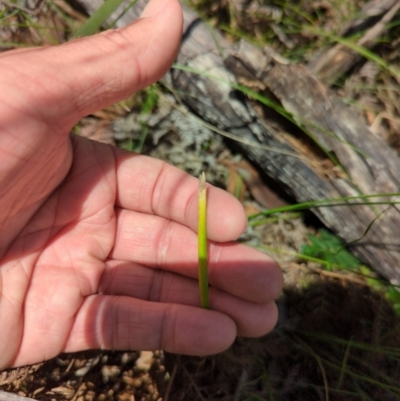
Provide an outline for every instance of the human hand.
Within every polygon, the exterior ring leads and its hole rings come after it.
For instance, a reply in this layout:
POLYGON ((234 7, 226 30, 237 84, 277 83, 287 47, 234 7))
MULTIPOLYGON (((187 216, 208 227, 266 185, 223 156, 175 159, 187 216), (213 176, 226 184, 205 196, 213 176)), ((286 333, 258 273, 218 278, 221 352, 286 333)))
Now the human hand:
POLYGON ((82 117, 124 98, 160 78, 170 66, 177 52, 182 31, 182 17, 178 0, 152 0, 140 20, 122 30, 110 31, 55 47, 10 51, 0 55, 0 85, 2 96, 0 114, 0 368, 36 363, 53 357, 60 353, 93 348, 124 349, 162 349, 178 353, 202 355, 220 352, 229 346, 236 336, 261 336, 273 328, 277 318, 277 310, 273 301, 280 293, 282 282, 280 270, 272 260, 255 250, 233 242, 245 228, 246 218, 238 201, 220 189, 209 187, 208 194, 209 273, 211 310, 200 309, 197 279, 197 180, 163 162, 69 134, 71 127, 82 117))

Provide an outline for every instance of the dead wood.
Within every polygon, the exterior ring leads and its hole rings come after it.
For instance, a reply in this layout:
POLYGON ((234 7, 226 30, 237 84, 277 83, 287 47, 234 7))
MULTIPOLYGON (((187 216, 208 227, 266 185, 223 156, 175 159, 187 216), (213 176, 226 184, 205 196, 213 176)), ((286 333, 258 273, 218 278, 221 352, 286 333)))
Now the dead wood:
MULTIPOLYGON (((372 0, 364 6, 360 13, 360 17, 350 23, 342 32, 342 37, 346 38, 357 33, 368 27, 362 37, 358 40, 356 44, 365 48, 370 49, 376 44, 376 39, 388 29, 388 24, 397 14, 400 8, 400 0, 372 0)), ((337 79, 348 71, 358 62, 362 59, 362 55, 343 44, 339 43, 331 48, 323 52, 310 62, 308 68, 312 72, 321 80, 328 83, 334 83, 337 79)))
MULTIPOLYGON (((184 6, 184 29, 181 49, 176 62, 196 72, 173 68, 162 80, 172 90, 178 101, 192 113, 218 129, 240 138, 243 142, 234 142, 237 148, 269 177, 279 184, 286 194, 300 202, 360 195, 397 192, 400 188, 400 161, 396 153, 372 133, 361 118, 303 66, 290 64, 272 52, 261 50, 242 41, 236 49, 217 32, 212 30, 191 10, 184 6), (283 107, 286 113, 294 117, 290 123, 272 108, 263 107, 233 87, 231 83, 242 83, 262 93, 283 107)), ((332 230, 352 245, 353 252, 378 272, 396 283, 400 283, 400 243, 400 217, 397 206, 379 205, 340 206, 315 208, 314 213, 332 230)), ((146 1, 140 0, 119 22, 120 27, 137 18, 146 1)), ((80 0, 90 13, 98 6, 99 0, 80 0)))

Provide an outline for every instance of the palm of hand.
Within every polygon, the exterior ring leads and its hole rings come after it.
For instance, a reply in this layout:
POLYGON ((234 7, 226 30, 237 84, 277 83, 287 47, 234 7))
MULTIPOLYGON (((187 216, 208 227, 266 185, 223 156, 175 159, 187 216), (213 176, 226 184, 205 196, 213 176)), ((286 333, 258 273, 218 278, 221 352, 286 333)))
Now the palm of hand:
MULTIPOLYGON (((111 309, 124 307, 124 299, 95 295, 100 293, 111 295, 124 295, 150 299, 147 294, 153 283, 155 272, 150 270, 146 274, 144 265, 137 263, 143 261, 151 266, 158 264, 160 246, 153 241, 154 236, 161 240, 159 228, 165 227, 165 220, 142 212, 152 212, 155 181, 160 180, 159 173, 168 168, 161 162, 140 156, 135 157, 113 148, 77 137, 72 137, 73 162, 67 175, 60 185, 49 195, 13 242, 4 256, 2 268, 10 271, 5 275, 7 287, 4 292, 14 313, 12 321, 13 337, 21 337, 17 354, 12 363, 17 364, 47 359, 63 351, 97 347, 114 348, 127 347, 132 339, 136 347, 149 346, 140 337, 150 338, 149 327, 142 327, 134 333, 124 317, 115 315, 111 309), (139 170, 129 178, 140 180, 131 190, 118 192, 118 180, 122 180, 130 166, 139 170), (120 325, 118 333, 129 337, 121 340, 113 338, 113 330, 108 330, 103 327, 111 324, 120 325), (126 249, 123 238, 116 242, 119 228, 121 238, 128 231, 132 238, 126 249), (7 289, 12 289, 11 281, 24 281, 17 294, 13 288, 9 295, 7 289), (132 204, 137 211, 129 210, 117 205, 122 203, 132 204), (129 231, 125 224, 134 218, 138 231, 132 225, 129 231), (140 243, 138 247, 130 247, 137 239, 140 243), (125 271, 121 279, 115 272, 125 271), (140 194, 140 199, 134 195, 137 190, 140 194), (121 255, 129 260, 120 260, 121 255)), ((126 308, 144 308, 132 299, 125 299, 126 308)), ((185 176, 173 168, 176 178, 185 180, 185 176)), ((47 171, 58 170, 59 166, 45 165, 47 171)), ((166 312, 160 309, 156 314, 166 312)))
MULTIPOLYGON (((59 353, 68 346, 68 338, 79 310, 86 296, 97 292, 106 261, 114 243, 116 232, 116 221, 114 207, 116 194, 115 169, 113 153, 110 148, 76 138, 73 145, 74 160, 70 171, 60 186, 50 194, 12 243, 3 259, 2 269, 6 271, 3 281, 3 293, 14 313, 8 327, 12 332, 12 338, 20 338, 21 343, 13 342, 19 349, 16 360, 22 355, 23 360, 34 361, 45 359, 59 353), (18 288, 12 288, 13 283, 24 283, 18 288)), ((45 167, 49 175, 56 166, 47 165, 45 167)), ((1 312, 6 313, 7 305, 3 304, 1 312)))

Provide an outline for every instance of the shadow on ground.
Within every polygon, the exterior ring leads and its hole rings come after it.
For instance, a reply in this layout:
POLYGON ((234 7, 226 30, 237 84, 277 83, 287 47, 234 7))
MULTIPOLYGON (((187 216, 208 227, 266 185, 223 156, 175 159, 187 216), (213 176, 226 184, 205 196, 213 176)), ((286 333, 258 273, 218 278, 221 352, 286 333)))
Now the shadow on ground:
POLYGON ((198 358, 166 355, 168 372, 172 372, 171 381, 164 391, 167 399, 175 401, 192 400, 281 400, 289 401, 349 400, 400 400, 400 351, 398 347, 400 336, 400 324, 391 307, 378 295, 371 292, 367 287, 330 281, 322 281, 302 290, 287 290, 280 302, 281 317, 279 325, 271 334, 261 339, 239 339, 228 352, 214 357, 198 358))

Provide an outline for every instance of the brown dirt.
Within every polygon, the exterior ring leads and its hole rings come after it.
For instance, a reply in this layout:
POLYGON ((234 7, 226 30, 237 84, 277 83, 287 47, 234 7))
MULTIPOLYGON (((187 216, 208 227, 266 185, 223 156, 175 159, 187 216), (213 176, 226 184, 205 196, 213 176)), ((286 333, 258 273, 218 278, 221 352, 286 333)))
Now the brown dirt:
POLYGON ((135 400, 152 401, 160 400, 159 384, 165 381, 166 370, 163 361, 164 357, 162 352, 150 353, 150 356, 142 355, 138 352, 88 351, 71 354, 63 354, 45 363, 9 370, 0 374, 0 389, 39 400, 68 400, 75 401, 107 400, 130 401, 135 400))
POLYGON ((86 400, 148 401, 153 400, 283 400, 287 401, 314 400, 327 400, 326 391, 332 400, 359 400, 362 394, 367 394, 373 400, 400 400, 398 382, 400 371, 398 341, 400 337, 400 327, 398 319, 391 308, 381 297, 364 286, 324 278, 315 280, 305 289, 287 288, 279 303, 280 321, 276 329, 269 335, 260 339, 238 339, 231 349, 219 355, 202 358, 156 353, 149 370, 137 362, 140 354, 135 352, 92 351, 62 355, 46 363, 4 372, 0 375, 0 388, 39 400, 86 400))

